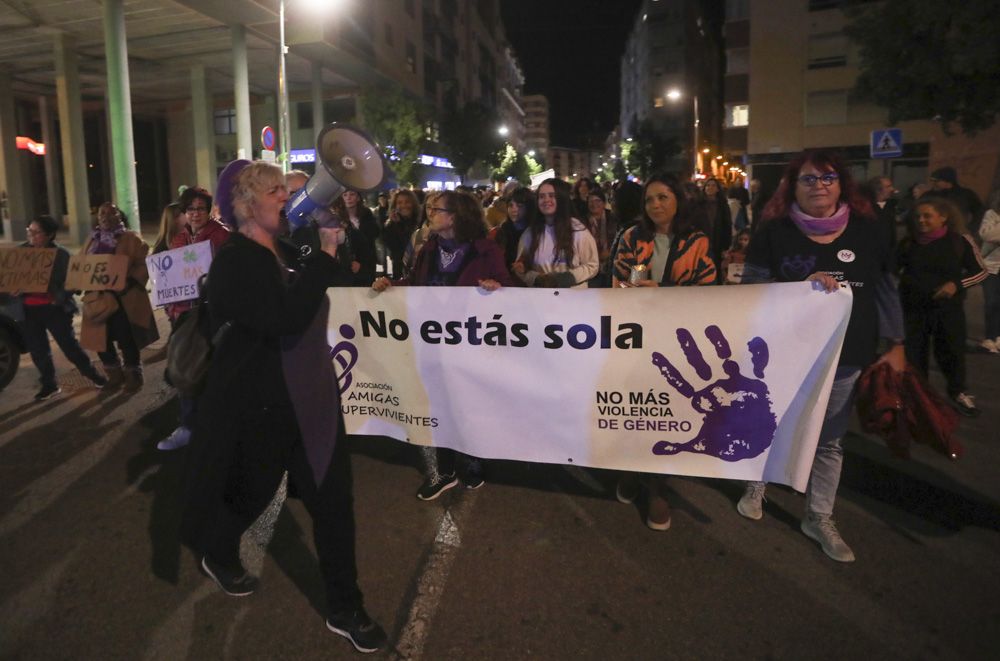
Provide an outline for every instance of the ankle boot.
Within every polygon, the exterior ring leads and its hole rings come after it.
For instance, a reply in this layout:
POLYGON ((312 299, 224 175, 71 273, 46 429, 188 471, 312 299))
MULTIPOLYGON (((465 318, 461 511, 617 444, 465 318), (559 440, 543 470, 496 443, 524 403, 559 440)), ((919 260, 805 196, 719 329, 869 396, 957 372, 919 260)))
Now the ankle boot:
POLYGON ((106 389, 115 389, 121 386, 124 381, 123 371, 120 365, 103 365, 103 368, 107 377, 106 389))
POLYGON ((142 368, 141 366, 126 366, 124 369, 124 390, 127 392, 135 392, 141 389, 144 383, 142 368))

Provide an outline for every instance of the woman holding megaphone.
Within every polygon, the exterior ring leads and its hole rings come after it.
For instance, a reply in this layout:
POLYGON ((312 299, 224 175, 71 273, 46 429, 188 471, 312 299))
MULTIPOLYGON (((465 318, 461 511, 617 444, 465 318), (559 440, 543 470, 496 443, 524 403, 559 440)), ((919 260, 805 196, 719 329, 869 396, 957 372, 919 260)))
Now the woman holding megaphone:
POLYGON ((265 162, 247 164, 237 175, 231 192, 237 231, 219 251, 210 267, 208 300, 213 337, 225 328, 214 352, 191 443, 182 537, 199 555, 202 570, 231 596, 252 594, 258 581, 241 566, 239 551, 241 535, 268 506, 287 470, 290 490, 302 500, 313 521, 313 534, 328 601, 327 628, 349 639, 358 651, 373 652, 386 644, 386 633, 366 614, 357 580, 351 470, 337 385, 326 337, 329 305, 325 289, 340 282, 346 268, 335 257, 345 235, 342 228, 317 228, 319 249, 300 248, 282 238, 280 213, 288 198, 281 169, 265 162))

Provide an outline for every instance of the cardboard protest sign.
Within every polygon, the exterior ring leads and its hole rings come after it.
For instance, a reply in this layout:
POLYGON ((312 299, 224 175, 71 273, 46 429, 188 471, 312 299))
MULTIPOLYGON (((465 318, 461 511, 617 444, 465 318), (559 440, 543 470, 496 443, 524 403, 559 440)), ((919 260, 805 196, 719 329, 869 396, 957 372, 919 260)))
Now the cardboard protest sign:
POLYGON ((99 255, 80 255, 74 256, 70 259, 65 288, 69 290, 95 291, 100 290, 120 290, 124 288, 127 275, 128 257, 123 255, 101 254, 99 255))
POLYGON ((205 241, 147 256, 146 261, 152 287, 152 301, 155 308, 169 304, 198 298, 199 294, 198 280, 208 272, 212 259, 211 243, 205 241))
POLYGON ((24 293, 45 293, 48 289, 56 253, 56 248, 40 248, 18 247, 0 249, 0 292, 11 293, 17 292, 24 293))

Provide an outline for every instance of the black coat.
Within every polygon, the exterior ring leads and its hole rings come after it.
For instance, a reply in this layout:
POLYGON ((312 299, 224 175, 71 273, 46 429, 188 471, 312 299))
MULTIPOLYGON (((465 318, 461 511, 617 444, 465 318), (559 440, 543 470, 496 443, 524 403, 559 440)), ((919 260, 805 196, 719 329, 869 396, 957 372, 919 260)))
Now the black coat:
MULTIPOLYGON (((344 278, 339 262, 318 250, 301 259, 294 245, 278 244, 286 266, 295 272, 286 274, 271 251, 236 232, 213 259, 208 278, 208 301, 213 335, 224 323, 232 322, 213 355, 205 389, 198 401, 198 413, 189 450, 181 535, 183 541, 198 550, 231 481, 239 482, 238 470, 274 471, 278 484, 284 465, 256 466, 237 457, 236 420, 265 416, 269 410, 295 408, 300 427, 305 426, 301 409, 293 406, 282 363, 282 342, 307 332, 326 308, 326 289, 344 278)), ((336 417, 335 433, 344 429, 338 401, 327 405, 336 417)), ((332 365, 320 346, 316 365, 327 366, 332 376, 332 365)), ((288 456, 289 447, 272 454, 288 456)))

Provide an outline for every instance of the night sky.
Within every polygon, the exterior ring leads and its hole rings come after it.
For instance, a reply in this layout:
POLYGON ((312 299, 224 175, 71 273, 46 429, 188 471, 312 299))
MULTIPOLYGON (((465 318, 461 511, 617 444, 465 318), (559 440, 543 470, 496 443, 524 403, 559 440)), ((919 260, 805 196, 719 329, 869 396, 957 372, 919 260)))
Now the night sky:
POLYGON ((642 0, 500 0, 501 11, 507 36, 514 48, 525 74, 524 94, 543 94, 549 98, 551 143, 559 146, 582 147, 585 134, 596 132, 606 135, 617 125, 620 91, 620 62, 626 39, 642 0))

